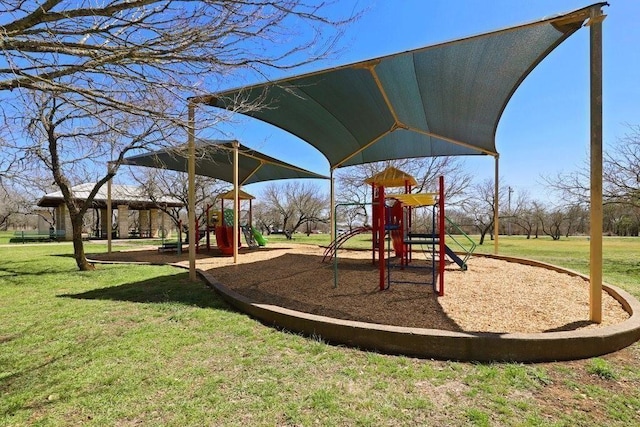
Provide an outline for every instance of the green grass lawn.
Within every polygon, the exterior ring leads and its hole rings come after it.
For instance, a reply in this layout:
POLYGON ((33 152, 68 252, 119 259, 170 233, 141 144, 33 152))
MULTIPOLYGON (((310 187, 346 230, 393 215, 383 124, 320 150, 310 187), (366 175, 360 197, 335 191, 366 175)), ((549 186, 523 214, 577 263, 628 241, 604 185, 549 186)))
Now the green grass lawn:
MULTIPOLYGON (((125 425, 191 426, 214 425, 337 425, 385 426, 406 425, 628 426, 640 424, 640 344, 607 356, 582 361, 540 364, 483 364, 428 360, 384 355, 329 345, 321 341, 272 329, 233 310, 201 283, 189 283, 186 271, 164 266, 101 265, 93 272, 76 272, 70 243, 0 246, 0 426, 125 425)), ((501 237, 501 252, 550 262, 586 272, 588 267, 588 241, 584 238, 530 240, 501 237)), ((606 238, 605 243, 605 280, 640 296, 640 239, 606 238)), ((327 235, 295 235, 294 242, 327 243, 327 235)), ((104 251, 106 246, 87 243, 86 252, 104 251)), ((367 247, 367 236, 349 245, 367 247)), ((493 252, 492 241, 478 250, 493 252)), ((265 236, 273 243, 280 236, 265 236)))

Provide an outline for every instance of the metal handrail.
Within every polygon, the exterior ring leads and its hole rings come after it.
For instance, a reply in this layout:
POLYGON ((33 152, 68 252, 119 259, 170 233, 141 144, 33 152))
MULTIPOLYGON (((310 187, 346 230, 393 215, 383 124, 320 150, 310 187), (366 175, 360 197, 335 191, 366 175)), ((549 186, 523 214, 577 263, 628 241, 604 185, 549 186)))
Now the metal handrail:
POLYGON ((449 225, 453 227, 458 233, 465 237, 469 244, 470 244, 468 250, 462 243, 458 241, 455 236, 448 232, 447 231, 447 236, 449 236, 454 243, 466 254, 463 261, 466 265, 466 262, 470 257, 474 251, 477 246, 475 242, 455 223, 447 217, 445 215, 445 219, 449 225))

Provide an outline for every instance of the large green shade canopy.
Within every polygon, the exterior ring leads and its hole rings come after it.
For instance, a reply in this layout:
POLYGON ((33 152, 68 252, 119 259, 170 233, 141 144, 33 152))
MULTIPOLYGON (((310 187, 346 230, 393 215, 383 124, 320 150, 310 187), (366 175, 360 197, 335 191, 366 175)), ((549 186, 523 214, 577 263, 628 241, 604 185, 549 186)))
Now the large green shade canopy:
POLYGON ((478 155, 497 155, 495 136, 499 120, 510 98, 523 80, 541 60, 563 41, 580 28, 589 17, 591 10, 599 10, 604 3, 598 3, 591 6, 531 23, 485 34, 356 63, 336 68, 199 97, 194 101, 248 115, 282 128, 314 146, 328 159, 331 169, 335 168, 391 159, 437 156, 478 155))
MULTIPOLYGON (((237 143, 238 147, 238 175, 239 185, 245 185, 253 183, 272 180, 302 178, 316 178, 325 179, 329 178, 276 159, 237 143)), ((200 140, 196 143, 195 158, 195 173, 202 176, 206 176, 233 183, 234 171, 233 159, 234 141, 220 140, 200 140)), ((186 144, 178 147, 170 148, 129 157, 125 159, 125 164, 132 165, 166 169, 184 172, 188 172, 188 149, 186 144)))

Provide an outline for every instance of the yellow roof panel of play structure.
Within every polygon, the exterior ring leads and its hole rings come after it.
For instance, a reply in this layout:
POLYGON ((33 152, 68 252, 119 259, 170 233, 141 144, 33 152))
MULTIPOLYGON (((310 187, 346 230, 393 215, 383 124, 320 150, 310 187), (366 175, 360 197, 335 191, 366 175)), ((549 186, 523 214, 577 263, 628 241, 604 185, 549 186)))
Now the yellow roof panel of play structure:
POLYGON ((413 186, 417 185, 417 182, 414 177, 394 167, 388 167, 387 169, 363 181, 367 184, 372 184, 389 188, 398 187, 405 187, 405 182, 413 186))
MULTIPOLYGON (((238 189, 238 198, 241 200, 250 200, 255 199, 255 197, 247 193, 242 190, 238 189)), ((231 190, 227 192, 220 195, 219 197, 224 200, 233 200, 234 198, 234 192, 235 191, 231 190)))
POLYGON ((414 207, 423 206, 430 206, 436 204, 436 197, 437 193, 419 193, 415 194, 404 194, 390 195, 388 196, 398 200, 405 205, 414 207))

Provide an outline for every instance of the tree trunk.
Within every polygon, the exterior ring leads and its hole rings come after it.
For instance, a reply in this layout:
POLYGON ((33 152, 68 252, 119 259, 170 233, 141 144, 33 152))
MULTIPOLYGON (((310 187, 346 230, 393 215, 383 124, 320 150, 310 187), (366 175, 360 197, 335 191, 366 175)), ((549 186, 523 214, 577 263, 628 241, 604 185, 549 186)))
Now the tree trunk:
POLYGON ((483 245, 485 237, 485 233, 483 232, 481 232, 479 243, 480 246, 483 245))
POLYGON ((73 239, 74 255, 77 265, 80 271, 90 271, 96 269, 93 265, 88 262, 85 255, 82 237, 82 215, 75 214, 77 215, 70 215, 71 219, 73 233, 72 234, 73 239))

